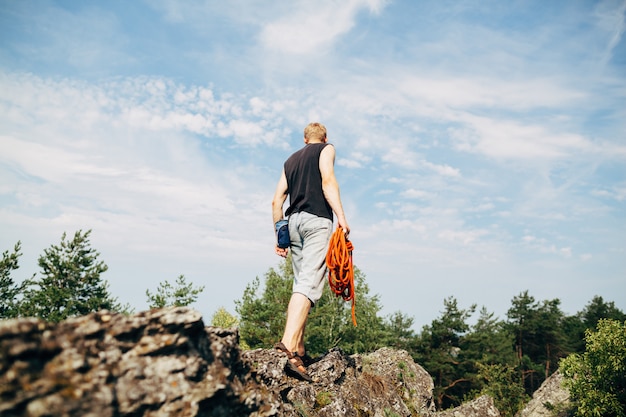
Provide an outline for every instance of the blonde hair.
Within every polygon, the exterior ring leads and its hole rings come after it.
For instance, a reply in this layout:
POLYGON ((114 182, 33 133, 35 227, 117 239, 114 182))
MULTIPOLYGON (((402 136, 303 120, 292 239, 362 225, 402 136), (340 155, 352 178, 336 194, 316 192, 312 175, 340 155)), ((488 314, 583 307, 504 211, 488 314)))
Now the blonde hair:
POLYGON ((316 140, 323 141, 326 139, 327 135, 326 127, 320 123, 315 122, 308 124, 304 130, 304 138, 308 140, 316 140))

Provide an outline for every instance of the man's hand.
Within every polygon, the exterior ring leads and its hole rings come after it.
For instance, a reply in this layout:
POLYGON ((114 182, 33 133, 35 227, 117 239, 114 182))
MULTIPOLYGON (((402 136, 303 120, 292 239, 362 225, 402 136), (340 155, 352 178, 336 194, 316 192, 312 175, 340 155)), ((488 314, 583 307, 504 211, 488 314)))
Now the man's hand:
POLYGON ((343 219, 339 219, 338 222, 338 226, 341 227, 345 235, 346 239, 347 239, 350 233, 350 228, 345 219, 345 216, 343 219))
POLYGON ((275 253, 280 256, 284 258, 286 258, 288 254, 288 248, 281 248, 277 246, 275 246, 275 253))

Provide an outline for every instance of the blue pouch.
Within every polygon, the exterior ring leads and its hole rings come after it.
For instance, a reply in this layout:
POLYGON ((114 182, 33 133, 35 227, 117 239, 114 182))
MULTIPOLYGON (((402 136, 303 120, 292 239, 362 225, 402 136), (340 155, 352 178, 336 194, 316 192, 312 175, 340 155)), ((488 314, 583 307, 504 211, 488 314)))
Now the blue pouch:
POLYGON ((283 219, 283 220, 278 221, 275 225, 277 236, 277 246, 280 248, 288 248, 290 245, 290 241, 288 225, 288 220, 283 219))

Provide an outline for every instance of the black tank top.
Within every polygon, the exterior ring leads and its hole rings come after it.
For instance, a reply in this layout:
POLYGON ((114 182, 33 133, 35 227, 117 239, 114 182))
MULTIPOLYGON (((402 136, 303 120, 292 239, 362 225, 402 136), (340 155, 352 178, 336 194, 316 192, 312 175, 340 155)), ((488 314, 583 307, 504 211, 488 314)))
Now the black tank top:
POLYGON ((319 159, 322 151, 329 143, 314 143, 307 145, 290 156, 284 165, 290 199, 290 205, 286 211, 287 216, 293 213, 304 211, 317 216, 333 220, 333 215, 332 210, 324 196, 322 188, 322 179, 319 167, 319 159))

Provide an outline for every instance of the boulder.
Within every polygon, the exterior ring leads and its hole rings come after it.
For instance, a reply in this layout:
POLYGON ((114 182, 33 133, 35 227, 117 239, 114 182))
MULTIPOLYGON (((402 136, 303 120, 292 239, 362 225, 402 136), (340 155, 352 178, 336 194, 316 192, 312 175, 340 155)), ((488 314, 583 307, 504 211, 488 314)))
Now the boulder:
POLYGON ((483 395, 469 402, 463 404, 458 407, 451 409, 435 413, 432 417, 500 417, 500 412, 495 406, 492 398, 487 395, 483 395))
POLYGON ((31 318, 0 321, 0 416, 145 416, 254 415, 273 415, 261 413, 272 408, 273 398, 262 390, 256 390, 254 381, 239 377, 246 375, 245 364, 240 361, 237 332, 205 328, 199 313, 188 309, 163 309, 127 316, 104 311, 70 319, 55 325, 31 318), (202 410, 212 410, 209 415, 202 410))
POLYGON ((524 408, 523 410, 517 413, 516 417, 557 417, 560 415, 567 415, 566 411, 570 404, 569 397, 569 391, 562 386, 563 376, 558 370, 545 380, 537 391, 534 392, 532 398, 524 408))
POLYGON ((327 417, 366 416, 370 417, 428 415, 434 412, 432 397, 433 381, 426 371, 414 362, 407 352, 384 348, 366 355, 347 355, 339 349, 332 350, 308 367, 313 383, 303 382, 285 374, 286 355, 271 348, 240 352, 238 330, 205 326, 199 312, 186 308, 168 308, 148 311, 129 316, 102 311, 54 324, 35 319, 0 320, 0 416, 99 416, 175 416, 179 417, 196 416, 214 417, 239 416, 320 416, 327 417))
POLYGON ((242 353, 243 359, 250 367, 253 376, 257 382, 280 394, 284 401, 280 415, 289 416, 351 417, 396 415, 401 416, 425 415, 434 411, 432 393, 434 385, 431 377, 424 369, 415 363, 407 352, 384 348, 370 354, 362 355, 347 355, 338 349, 333 349, 307 368, 313 379, 313 383, 301 382, 285 374, 284 370, 287 360, 286 356, 276 351, 259 349, 242 353))

